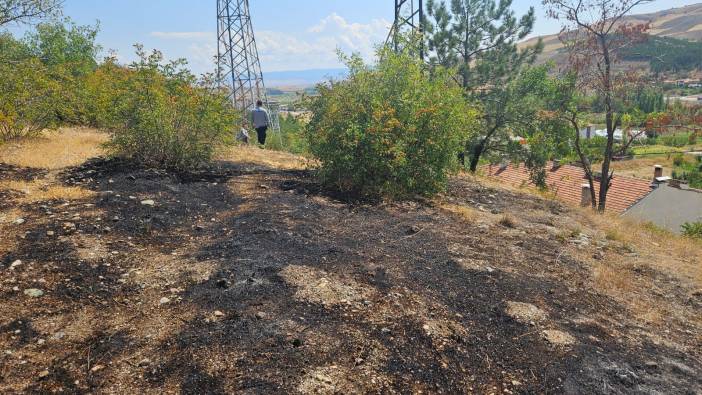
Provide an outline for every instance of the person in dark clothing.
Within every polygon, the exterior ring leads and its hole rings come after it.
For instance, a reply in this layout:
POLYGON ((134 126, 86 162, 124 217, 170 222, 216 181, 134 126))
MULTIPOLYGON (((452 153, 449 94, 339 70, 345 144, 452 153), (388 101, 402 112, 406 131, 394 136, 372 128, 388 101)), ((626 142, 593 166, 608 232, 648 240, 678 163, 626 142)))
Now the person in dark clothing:
POLYGON ((256 108, 252 112, 252 119, 254 127, 257 132, 259 144, 264 147, 265 145, 267 135, 267 131, 270 124, 270 117, 268 112, 263 106, 263 102, 259 99, 256 104, 256 108))

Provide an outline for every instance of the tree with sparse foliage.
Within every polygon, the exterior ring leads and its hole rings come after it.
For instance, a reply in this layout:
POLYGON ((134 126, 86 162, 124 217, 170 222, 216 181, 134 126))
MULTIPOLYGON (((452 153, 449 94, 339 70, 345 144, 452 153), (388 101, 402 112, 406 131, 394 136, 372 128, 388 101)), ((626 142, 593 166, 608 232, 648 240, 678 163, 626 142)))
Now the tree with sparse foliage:
MULTIPOLYGON (((542 0, 551 18, 563 21, 563 29, 559 37, 569 53, 569 71, 576 76, 579 89, 592 92, 600 98, 603 103, 607 133, 607 142, 604 148, 600 180, 600 189, 597 205, 599 211, 603 212, 606 208, 607 195, 612 181, 611 163, 614 153, 614 133, 621 124, 624 114, 623 97, 628 94, 636 73, 616 70, 615 66, 620 63, 625 50, 643 41, 649 28, 648 24, 629 24, 623 19, 637 6, 653 0, 542 0)), ((586 169, 590 184, 594 183, 595 173, 590 169, 586 169)))
POLYGON ((0 0, 0 27, 13 23, 31 23, 41 19, 57 15, 61 10, 63 0, 0 0))
POLYGON ((535 46, 519 49, 516 44, 532 32, 535 19, 533 7, 521 18, 515 17, 511 0, 454 0, 449 3, 430 0, 427 6, 428 19, 425 28, 431 64, 456 69, 456 77, 468 100, 483 103, 483 112, 481 132, 468 142, 465 148, 470 158, 470 170, 475 171, 482 156, 492 149, 506 145, 522 116, 505 110, 513 106, 518 98, 506 92, 506 87, 517 77, 524 66, 532 63, 542 47, 540 42, 535 46))

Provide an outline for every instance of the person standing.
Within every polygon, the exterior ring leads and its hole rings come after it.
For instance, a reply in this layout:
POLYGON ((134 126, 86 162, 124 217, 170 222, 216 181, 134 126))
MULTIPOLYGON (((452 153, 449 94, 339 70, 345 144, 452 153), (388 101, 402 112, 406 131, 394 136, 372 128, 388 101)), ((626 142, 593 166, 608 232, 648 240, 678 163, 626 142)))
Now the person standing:
POLYGON ((259 99, 256 104, 256 108, 252 112, 252 119, 254 128, 257 132, 259 144, 263 147, 266 141, 267 133, 270 123, 270 117, 268 112, 263 106, 263 102, 259 99))

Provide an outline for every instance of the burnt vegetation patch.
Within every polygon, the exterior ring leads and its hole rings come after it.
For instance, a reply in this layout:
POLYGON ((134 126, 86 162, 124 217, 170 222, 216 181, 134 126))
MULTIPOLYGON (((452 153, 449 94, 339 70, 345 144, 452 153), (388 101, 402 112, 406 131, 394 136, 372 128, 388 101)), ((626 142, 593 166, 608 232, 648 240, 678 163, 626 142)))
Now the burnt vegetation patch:
MULTIPOLYGON (((0 349, 11 351, 0 356, 0 390, 5 391, 123 392, 129 391, 201 393, 322 391, 350 393, 419 391, 455 393, 467 391, 517 393, 601 392, 620 393, 654 390, 681 393, 700 387, 698 353, 686 353, 642 335, 623 305, 589 287, 589 266, 573 251, 571 237, 558 238, 549 233, 569 211, 553 202, 453 179, 445 199, 484 214, 469 225, 430 202, 349 203, 331 196, 305 172, 230 164, 188 175, 132 167, 118 161, 96 160, 62 173, 59 180, 97 193, 79 201, 42 202, 26 208, 26 224, 12 236, 15 247, 0 254, 0 305, 6 313, 0 322, 0 349), (541 312, 543 318, 524 321, 508 314, 511 301, 541 312), (34 299, 23 292, 31 288, 43 290, 43 296, 34 299), (515 219, 511 227, 499 225, 505 214, 515 219)), ((693 341, 682 326, 674 339, 680 342, 693 341)))

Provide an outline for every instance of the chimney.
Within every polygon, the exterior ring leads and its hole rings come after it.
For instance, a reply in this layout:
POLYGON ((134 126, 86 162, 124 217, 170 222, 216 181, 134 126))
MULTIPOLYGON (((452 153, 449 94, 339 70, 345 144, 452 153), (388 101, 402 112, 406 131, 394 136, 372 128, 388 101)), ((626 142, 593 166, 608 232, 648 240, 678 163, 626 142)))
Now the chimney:
POLYGON ((581 207, 589 207, 593 204, 592 203, 591 189, 589 184, 582 184, 581 207))
POLYGON ((654 168, 654 180, 656 180, 659 178, 663 177, 663 166, 659 165, 655 165, 654 168))

